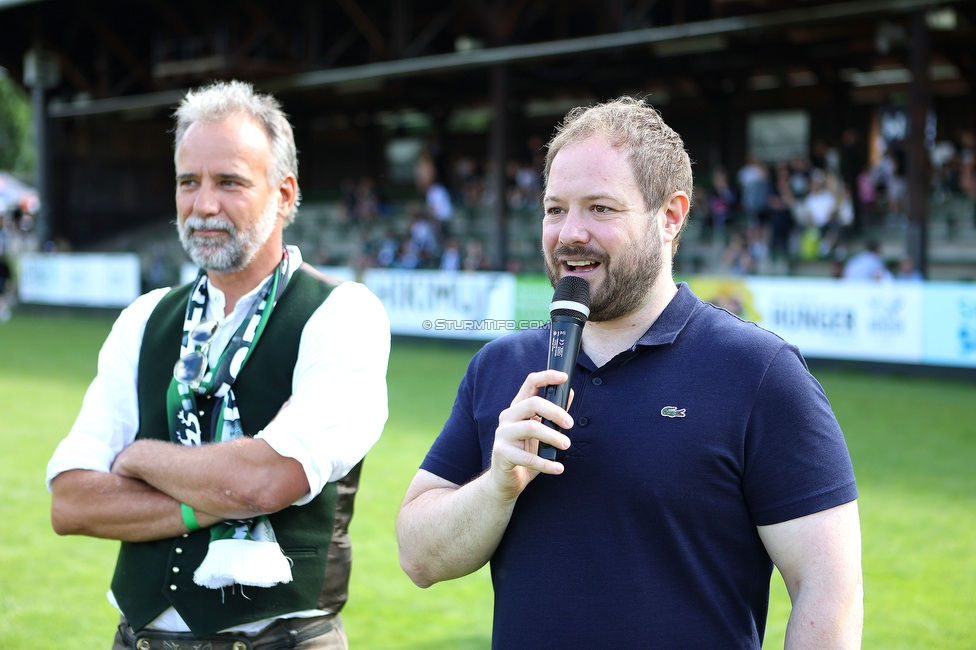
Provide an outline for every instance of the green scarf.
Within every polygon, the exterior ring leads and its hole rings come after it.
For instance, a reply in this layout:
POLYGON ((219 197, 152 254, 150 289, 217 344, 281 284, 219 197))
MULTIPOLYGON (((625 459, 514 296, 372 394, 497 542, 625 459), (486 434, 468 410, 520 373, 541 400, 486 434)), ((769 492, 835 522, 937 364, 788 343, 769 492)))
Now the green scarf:
MULTIPOLYGON (((233 440, 244 436, 232 385, 264 329, 276 303, 287 282, 288 254, 285 249, 281 263, 259 292, 248 314, 223 351, 214 367, 207 370, 200 384, 194 389, 173 377, 167 392, 170 434, 173 442, 189 446, 204 445, 196 401, 197 394, 215 397, 218 401, 215 406, 216 422, 212 432, 214 443, 233 440)), ((206 556, 194 573, 194 582, 200 586, 215 589, 237 584, 250 586, 267 587, 292 581, 290 561, 282 553, 268 517, 263 515, 252 519, 223 521, 210 527, 210 540, 206 556)), ((205 317, 208 295, 208 277, 202 270, 188 299, 182 345, 181 358, 193 352, 189 334, 205 317)))

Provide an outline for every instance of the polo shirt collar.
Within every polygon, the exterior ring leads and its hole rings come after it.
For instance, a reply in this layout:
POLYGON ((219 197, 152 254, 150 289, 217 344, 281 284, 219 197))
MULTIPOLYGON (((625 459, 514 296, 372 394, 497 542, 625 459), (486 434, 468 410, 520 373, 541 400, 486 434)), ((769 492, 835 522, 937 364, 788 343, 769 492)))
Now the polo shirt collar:
POLYGON ((698 303, 698 299, 685 282, 677 284, 678 291, 656 320, 638 340, 634 346, 651 346, 672 344, 686 325, 698 303))

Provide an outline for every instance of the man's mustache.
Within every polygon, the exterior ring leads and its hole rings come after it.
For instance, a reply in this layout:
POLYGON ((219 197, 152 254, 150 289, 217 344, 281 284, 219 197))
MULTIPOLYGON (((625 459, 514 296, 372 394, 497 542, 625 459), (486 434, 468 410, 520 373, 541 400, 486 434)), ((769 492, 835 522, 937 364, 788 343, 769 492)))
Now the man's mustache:
POLYGON ((195 217, 191 216, 184 221, 182 228, 187 235, 192 235, 199 230, 218 230, 227 232, 231 236, 236 235, 236 228, 232 222, 222 219, 213 217, 207 218, 195 217))
POLYGON ((604 253, 590 247, 582 246, 573 246, 557 245, 552 254, 552 258, 556 261, 569 258, 574 259, 583 259, 592 260, 604 264, 608 261, 608 256, 604 253))

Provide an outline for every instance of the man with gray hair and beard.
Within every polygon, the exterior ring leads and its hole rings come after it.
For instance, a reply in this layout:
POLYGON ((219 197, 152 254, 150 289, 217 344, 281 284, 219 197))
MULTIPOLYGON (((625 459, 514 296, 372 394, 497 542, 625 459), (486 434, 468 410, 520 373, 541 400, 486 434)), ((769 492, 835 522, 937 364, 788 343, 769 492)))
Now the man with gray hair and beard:
POLYGON ((494 598, 493 648, 761 648, 773 565, 783 574, 793 605, 785 641, 788 648, 855 648, 860 644, 862 616, 860 537, 854 476, 844 438, 825 395, 793 345, 702 300, 672 278, 672 257, 687 216, 692 189, 691 164, 680 137, 644 101, 624 98, 569 113, 549 145, 545 164, 542 230, 543 254, 553 285, 568 275, 586 280, 590 289, 590 311, 572 381, 573 397, 567 410, 541 397, 541 390, 567 381, 567 373, 546 369, 550 335, 546 328, 517 332, 487 344, 473 358, 446 423, 408 489, 397 522, 401 566, 422 587, 471 573, 490 561, 494 598), (537 454, 541 442, 557 448, 554 461, 537 454))
POLYGON ((144 294, 121 313, 99 354, 98 369, 73 427, 48 463, 47 480, 51 494, 54 531, 122 541, 109 597, 123 616, 112 647, 147 649, 168 647, 333 649, 348 647, 339 612, 346 600, 350 566, 348 527, 363 457, 380 436, 387 417, 386 374, 390 341, 389 322, 381 302, 360 283, 335 281, 303 262, 299 249, 283 244, 283 229, 294 219, 300 198, 293 130, 277 101, 240 82, 220 82, 187 94, 176 111, 175 151, 177 228, 182 247, 202 271, 191 284, 144 294))

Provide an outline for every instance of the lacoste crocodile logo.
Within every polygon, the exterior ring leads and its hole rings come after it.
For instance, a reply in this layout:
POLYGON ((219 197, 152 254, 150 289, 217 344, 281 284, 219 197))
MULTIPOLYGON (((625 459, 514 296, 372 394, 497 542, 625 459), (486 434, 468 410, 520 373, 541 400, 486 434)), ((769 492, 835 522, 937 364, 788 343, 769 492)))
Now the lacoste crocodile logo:
POLYGON ((686 409, 680 409, 674 406, 665 406, 661 411, 661 415, 665 417, 674 418, 682 418, 686 416, 686 409))

